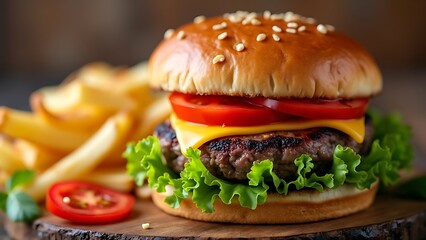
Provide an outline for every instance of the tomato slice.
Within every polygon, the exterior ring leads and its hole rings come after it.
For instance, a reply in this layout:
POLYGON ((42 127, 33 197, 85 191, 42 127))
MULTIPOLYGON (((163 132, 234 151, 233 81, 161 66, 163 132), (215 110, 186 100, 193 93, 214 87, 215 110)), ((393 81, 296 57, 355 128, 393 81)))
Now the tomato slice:
POLYGON ((254 98, 250 98, 227 96, 198 95, 186 94, 174 92, 169 97, 171 103, 174 111, 180 119, 192 122, 209 125, 244 126, 262 125, 304 118, 311 119, 348 119, 359 118, 364 116, 369 100, 368 98, 344 99, 329 100, 325 99, 275 99, 258 97, 254 98))
POLYGON ((207 96, 186 94, 175 92, 168 96, 173 109, 178 117, 184 120, 196 123, 208 125, 243 126, 263 125, 292 119, 296 118, 294 116, 278 112, 262 106, 257 106, 252 104, 242 97, 220 96, 205 95, 207 96))
POLYGON ((130 194, 118 192, 100 185, 81 181, 65 181, 54 184, 50 187, 46 198, 46 207, 49 212, 57 216, 74 222, 83 223, 104 223, 118 220, 128 215, 131 211, 135 202, 135 198, 130 194))
POLYGON ((367 98, 357 98, 348 100, 344 99, 331 100, 323 99, 280 99, 260 98, 256 98, 248 99, 250 102, 259 106, 264 106, 273 110, 284 113, 312 119, 347 119, 360 118, 364 115, 367 108, 369 99, 367 98))

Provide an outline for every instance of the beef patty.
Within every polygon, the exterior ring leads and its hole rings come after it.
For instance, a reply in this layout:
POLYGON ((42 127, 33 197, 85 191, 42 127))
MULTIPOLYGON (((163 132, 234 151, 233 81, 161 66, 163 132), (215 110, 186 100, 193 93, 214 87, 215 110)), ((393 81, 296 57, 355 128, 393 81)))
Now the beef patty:
MULTIPOLYGON (((274 172, 280 177, 284 179, 290 179, 296 175, 297 168, 294 164, 294 160, 302 154, 308 154, 313 160, 315 166, 313 171, 320 175, 327 173, 331 167, 335 147, 339 144, 345 147, 350 147, 356 152, 362 155, 368 150, 371 143, 374 131, 371 121, 366 117, 365 141, 360 144, 344 133, 334 129, 328 128, 315 128, 303 130, 291 131, 277 131, 251 135, 222 137, 205 143, 199 149, 201 152, 201 160, 209 171, 218 178, 234 181, 242 181, 247 179, 246 176, 254 162, 259 162, 263 160, 268 159, 272 161, 274 165, 274 172)), ((179 144, 177 140, 175 132, 168 121, 159 124, 154 133, 160 140, 162 151, 169 167, 178 173, 182 171, 187 160, 181 153, 179 144)))

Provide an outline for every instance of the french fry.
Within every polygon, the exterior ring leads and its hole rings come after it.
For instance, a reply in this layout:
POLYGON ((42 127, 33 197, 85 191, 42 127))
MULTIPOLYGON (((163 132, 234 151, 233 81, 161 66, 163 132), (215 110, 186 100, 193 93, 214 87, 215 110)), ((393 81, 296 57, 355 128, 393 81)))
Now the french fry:
POLYGON ((149 78, 142 78, 142 76, 138 76, 135 72, 128 69, 122 69, 117 71, 114 77, 115 80, 113 84, 110 85, 114 87, 114 90, 111 89, 110 91, 115 91, 119 94, 128 96, 135 101, 140 108, 144 108, 153 101, 153 97, 151 93, 151 89, 149 85, 149 78))
POLYGON ((126 146, 129 141, 137 141, 152 134, 156 126, 163 121, 169 116, 171 109, 170 105, 167 98, 164 96, 159 97, 143 111, 141 111, 137 118, 133 128, 130 132, 128 138, 120 144, 115 147, 104 161, 103 164, 108 165, 125 166, 126 160, 122 156, 122 154, 125 150, 126 146))
POLYGON ((37 177, 33 183, 23 188, 24 192, 25 191, 37 201, 41 201, 44 197, 50 185, 56 182, 72 179, 75 179, 88 174, 90 172, 104 159, 114 146, 126 136, 132 124, 132 117, 127 113, 118 113, 107 120, 101 128, 86 142, 73 152, 66 156, 37 177))
POLYGON ((33 170, 38 173, 40 173, 46 170, 64 156, 64 154, 57 153, 41 146, 39 146, 31 142, 21 139, 16 139, 13 144, 14 147, 20 156, 25 165, 26 168, 33 170))
POLYGON ((82 131, 72 131, 61 128, 48 123, 38 118, 33 113, 10 109, 3 107, 0 110, 0 132, 1 132, 15 138, 23 138, 51 149, 63 152, 70 152, 77 148, 89 138, 90 133, 82 131))
POLYGON ((122 67, 114 68, 109 65, 105 63, 99 62, 95 62, 87 65, 81 68, 73 77, 73 81, 79 81, 83 82, 88 86, 109 92, 123 93, 127 92, 135 87, 139 85, 145 85, 149 90, 148 84, 149 80, 148 75, 147 63, 145 62, 139 64, 134 67, 130 68, 126 68, 122 67))
POLYGON ((146 61, 131 68, 115 68, 103 63, 95 63, 87 65, 80 70, 75 76, 74 81, 80 81, 88 86, 105 91, 109 93, 114 93, 132 98, 139 106, 143 108, 151 102, 152 102, 151 94, 149 84, 148 71, 146 61))
POLYGON ((108 91, 114 90, 115 85, 113 86, 112 82, 113 76, 117 70, 117 69, 106 63, 102 62, 96 62, 85 65, 81 68, 75 73, 73 81, 81 81, 91 87, 103 90, 108 91))
POLYGON ((171 107, 168 98, 164 96, 159 97, 143 111, 140 114, 137 119, 137 127, 133 132, 130 138, 131 141, 136 141, 141 139, 147 136, 152 134, 156 126, 163 121, 169 116, 171 111, 171 107))
MULTIPOLYGON (((32 112, 27 112, 0 107, 0 133, 13 140, 3 139, 8 145, 2 144, 0 139, 0 184, 4 182, 14 171, 25 168, 34 170, 37 176, 34 182, 21 188, 33 197, 37 201, 42 201, 49 186, 58 181, 77 179, 99 183, 123 191, 130 191, 134 189, 134 182, 127 174, 125 168, 125 159, 121 156, 129 140, 136 141, 151 134, 155 127, 169 115, 171 109, 166 95, 155 95, 150 90, 147 64, 144 62, 131 68, 113 67, 104 63, 95 63, 89 64, 72 74, 59 86, 42 88, 32 94, 30 100, 32 112)), ((150 195, 139 189, 145 197, 150 195)))
POLYGON ((116 190, 127 192, 131 191, 134 187, 134 182, 132 178, 128 175, 125 168, 121 167, 122 168, 110 168, 104 169, 98 168, 94 170, 91 173, 81 177, 78 179, 96 183, 110 187, 116 190))
POLYGON ((54 113, 50 111, 46 108, 45 103, 42 96, 39 92, 36 92, 31 95, 30 100, 31 107, 33 112, 40 118, 47 122, 52 124, 58 127, 68 129, 78 129, 90 133, 95 132, 110 115, 104 112, 94 108, 90 108, 75 110, 68 112, 59 113, 54 113))
POLYGON ((21 158, 18 153, 14 148, 11 142, 10 142, 6 139, 2 137, 0 137, 0 171, 11 174, 15 171, 23 169, 25 169, 25 166, 21 158))
POLYGON ((42 97, 45 108, 49 111, 57 114, 78 112, 93 108, 99 111, 104 111, 112 113, 122 110, 132 111, 132 110, 136 109, 136 103, 129 97, 112 92, 107 92, 87 85, 80 81, 74 80, 59 88, 46 87, 37 91, 42 97))

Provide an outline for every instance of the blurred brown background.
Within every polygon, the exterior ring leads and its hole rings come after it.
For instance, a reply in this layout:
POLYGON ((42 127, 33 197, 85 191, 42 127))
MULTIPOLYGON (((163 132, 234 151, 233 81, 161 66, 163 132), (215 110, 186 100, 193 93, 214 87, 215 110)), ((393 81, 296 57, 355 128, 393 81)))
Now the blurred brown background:
POLYGON ((426 103, 426 0, 378 0, 370 1, 348 0, 329 0, 325 1, 305 0, 278 1, 270 0, 220 0, 208 1, 186 0, 135 1, 101 0, 81 1, 75 0, 45 0, 35 1, 13 0, 2 0, 0 6, 0 104, 23 109, 28 108, 27 100, 30 92, 41 86, 59 83, 70 73, 87 63, 100 60, 116 65, 132 65, 147 59, 155 46, 162 39, 165 29, 173 28, 190 21, 197 15, 213 16, 237 10, 258 11, 270 10, 275 13, 289 11, 316 18, 319 22, 331 24, 354 38, 372 52, 381 68, 385 79, 385 88, 383 93, 372 103, 386 111, 399 110, 412 125, 415 135, 414 144, 422 157, 426 151, 426 112, 422 104, 426 103))
POLYGON ((268 9, 274 12, 294 11, 306 16, 312 16, 321 22, 335 25, 337 29, 351 35, 371 51, 383 68, 421 68, 426 66, 426 1, 381 0, 377 1, 340 0, 328 1, 301 0, 293 1, 224 0, 206 1, 187 0, 133 1, 100 0, 82 1, 69 0, 53 1, 37 1, 9 0, 3 1, 0 9, 2 42, 1 72, 6 73, 35 74, 58 73, 62 74, 71 71, 88 62, 102 60, 115 64, 134 64, 148 58, 155 45, 162 39, 163 33, 167 28, 173 28, 190 21, 197 15, 211 16, 241 9, 252 11, 262 11, 268 9))

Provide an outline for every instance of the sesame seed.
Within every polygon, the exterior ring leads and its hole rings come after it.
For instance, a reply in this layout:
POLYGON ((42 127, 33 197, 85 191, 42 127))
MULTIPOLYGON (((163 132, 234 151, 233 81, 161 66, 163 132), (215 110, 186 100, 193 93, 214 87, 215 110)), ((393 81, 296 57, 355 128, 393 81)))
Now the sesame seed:
POLYGON ((298 31, 296 29, 292 28, 287 28, 286 31, 288 33, 292 33, 294 34, 298 31))
POLYGON ((140 226, 144 229, 149 229, 150 228, 150 224, 148 223, 144 223, 140 226))
POLYGON ((269 19, 271 16, 271 12, 267 10, 265 12, 264 10, 263 16, 265 19, 269 19))
POLYGON ((252 19, 257 17, 257 13, 256 12, 252 12, 246 16, 246 18, 251 20, 252 19))
POLYGON ((214 25, 212 27, 213 30, 219 30, 223 29, 227 27, 227 23, 226 22, 222 22, 222 23, 214 25))
MULTIPOLYGON (((255 19, 258 20, 256 19, 257 15, 255 12, 251 12, 253 13, 248 14, 242 22, 243 25, 246 25, 250 23, 254 25, 255 25, 256 25, 256 24, 253 24, 253 21, 251 20, 255 19)), ((258 25, 259 25, 258 23, 257 26, 258 25)))
POLYGON ((272 14, 270 17, 271 20, 283 20, 284 18, 284 14, 272 14))
POLYGON ((62 203, 69 204, 71 201, 70 197, 66 197, 68 196, 64 197, 63 197, 62 201, 64 202, 62 203))
POLYGON ((298 26, 299 25, 295 22, 289 22, 288 24, 287 22, 287 27, 292 28, 297 28, 298 26))
POLYGON ((218 55, 217 55, 213 58, 212 62, 214 63, 212 64, 216 64, 220 62, 224 62, 225 60, 225 56, 220 54, 218 55))
POLYGON ((317 31, 323 34, 326 34, 327 33, 327 29, 323 24, 319 24, 318 26, 317 24, 317 31))
POLYGON ((317 21, 313 18, 309 17, 310 18, 306 18, 305 21, 310 24, 315 24, 316 22, 317 21))
POLYGON ((234 45, 234 49, 238 51, 239 52, 243 51, 245 48, 244 44, 240 43, 234 45))
POLYGON ((234 14, 230 15, 228 19, 232 22, 235 23, 240 22, 242 21, 242 17, 240 17, 234 14))
POLYGON ((335 27, 332 25, 325 25, 327 30, 332 32, 335 31, 335 27))
POLYGON ((300 26, 298 29, 298 32, 302 32, 306 30, 306 26, 302 25, 304 26, 300 26))
POLYGON ((164 39, 169 39, 174 32, 174 29, 169 29, 165 31, 164 35, 164 39))
POLYGON ((282 32, 282 29, 279 27, 275 25, 272 27, 272 29, 273 31, 278 32, 282 32))
POLYGON ((236 12, 237 15, 244 16, 244 17, 248 15, 249 13, 246 11, 242 11, 240 10, 236 12))
POLYGON ((293 21, 298 20, 300 19, 300 15, 296 14, 292 12, 286 12, 284 16, 284 21, 289 22, 293 21))
POLYGON ((251 20, 251 24, 254 25, 261 25, 261 21, 255 18, 254 18, 252 19, 251 20))
POLYGON ((258 34, 256 38, 256 41, 260 42, 261 41, 265 40, 266 38, 266 34, 262 33, 260 34, 258 34))
POLYGON ((196 17, 195 17, 193 21, 194 23, 198 24, 205 21, 206 19, 206 17, 201 15, 196 17))
POLYGON ((222 40, 226 38, 227 36, 227 32, 222 32, 224 33, 219 34, 217 38, 220 40, 222 40))
POLYGON ((177 35, 178 40, 179 39, 181 39, 185 38, 185 34, 184 31, 179 31, 177 35))
POLYGON ((299 15, 289 15, 285 17, 284 20, 285 22, 289 22, 299 20, 299 15))
POLYGON ((272 34, 273 39, 278 42, 279 40, 280 42, 280 37, 276 34, 272 34))

